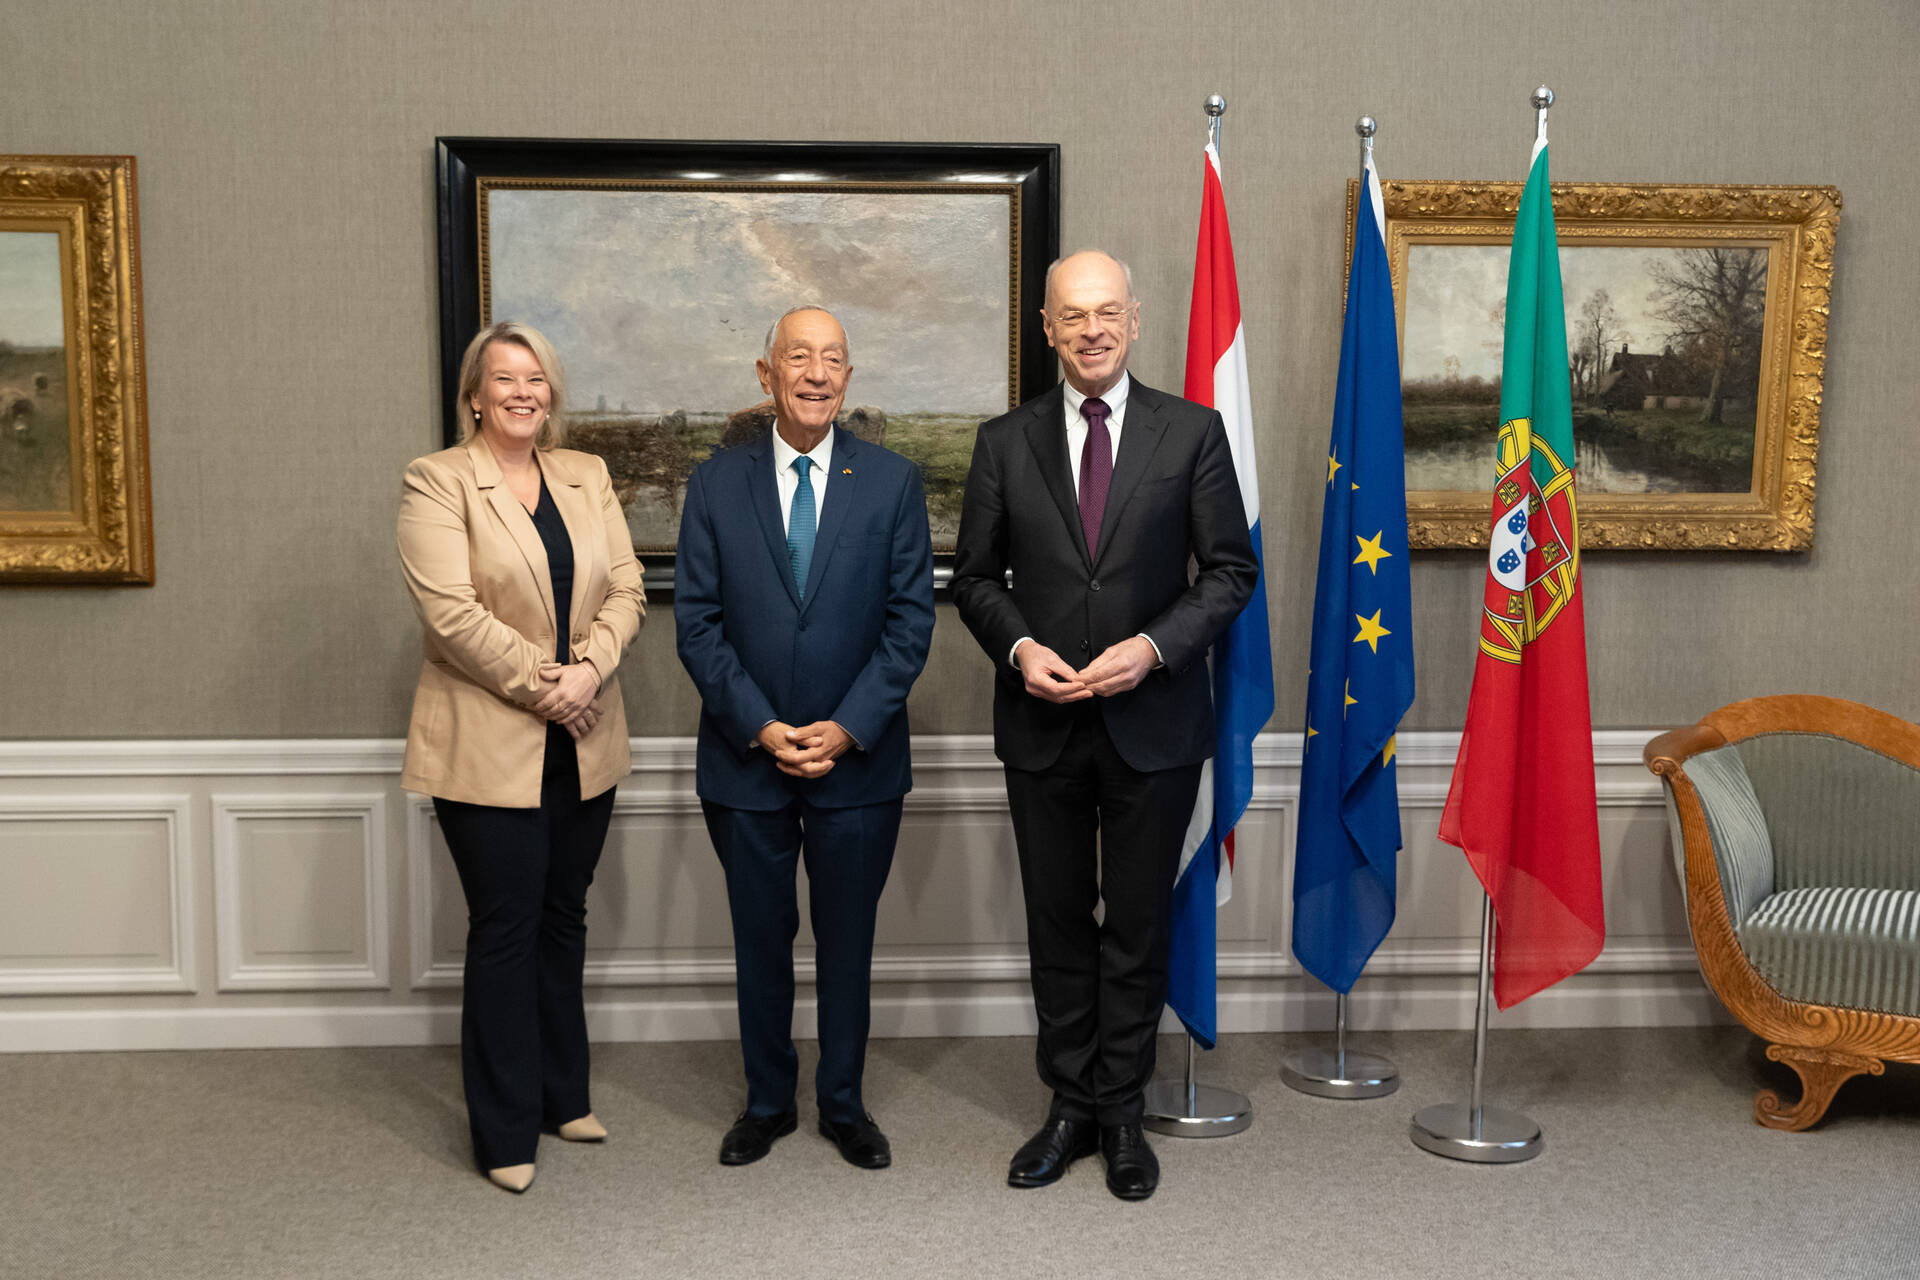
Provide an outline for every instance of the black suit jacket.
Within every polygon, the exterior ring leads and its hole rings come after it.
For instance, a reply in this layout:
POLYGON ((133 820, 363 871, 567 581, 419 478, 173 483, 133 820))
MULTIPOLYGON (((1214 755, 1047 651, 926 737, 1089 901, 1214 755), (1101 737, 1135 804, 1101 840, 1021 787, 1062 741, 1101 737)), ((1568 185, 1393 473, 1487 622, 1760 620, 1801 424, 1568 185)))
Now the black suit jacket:
POLYGON ((1250 598, 1259 572, 1222 419, 1216 411, 1149 388, 1136 379, 1131 384, 1096 557, 1085 546, 1067 448, 1063 389, 1055 389, 980 427, 966 487, 950 592, 961 617, 991 658, 996 674, 994 717, 996 754, 1008 765, 1025 770, 1047 769, 1058 757, 1072 725, 1075 704, 1056 705, 1030 695, 1007 656, 1014 641, 1028 635, 1080 668, 1110 645, 1145 632, 1165 660, 1133 690, 1096 701, 1117 751, 1135 770, 1152 771, 1197 763, 1212 755, 1214 728, 1205 652, 1250 598), (1189 582, 1189 556, 1198 574, 1189 582))

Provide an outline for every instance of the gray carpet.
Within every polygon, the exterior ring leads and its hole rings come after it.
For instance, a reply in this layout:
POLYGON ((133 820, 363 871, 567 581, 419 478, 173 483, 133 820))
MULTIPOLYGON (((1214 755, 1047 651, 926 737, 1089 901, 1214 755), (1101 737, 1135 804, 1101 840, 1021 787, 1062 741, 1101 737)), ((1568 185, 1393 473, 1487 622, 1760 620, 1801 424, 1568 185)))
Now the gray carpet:
POLYGON ((1911 1277, 1920 1273, 1920 1070, 1849 1083, 1822 1127, 1801 1136, 1762 1131, 1748 1115, 1755 1087, 1792 1080, 1739 1028, 1719 1028, 1632 1031, 1511 1031, 1493 1033, 1489 1101, 1529 1111, 1548 1134, 1543 1157, 1504 1169, 1456 1164, 1418 1151, 1405 1136, 1411 1110, 1462 1095, 1470 1040, 1462 1033, 1368 1035, 1359 1046, 1393 1056, 1408 1083, 1388 1099, 1346 1104, 1299 1096, 1278 1082, 1277 1061, 1305 1038, 1241 1035, 1202 1059, 1204 1077, 1251 1093, 1258 1118, 1246 1135, 1208 1142, 1155 1139, 1165 1176, 1154 1200, 1126 1205, 1107 1195, 1097 1157, 1052 1188, 1018 1193, 1004 1186, 1005 1160, 1045 1111, 1026 1039, 893 1040, 871 1046, 867 1100, 894 1142, 895 1168, 875 1174, 842 1164, 803 1106, 801 1130, 754 1167, 719 1167, 716 1146, 741 1097, 736 1048, 724 1043, 598 1045, 594 1102, 614 1134, 601 1148, 543 1140, 537 1184, 522 1198, 496 1190, 471 1169, 454 1049, 412 1049, 0 1056, 0 1273, 8 1277, 406 1277, 474 1276, 823 1277, 1572 1277, 1911 1277))

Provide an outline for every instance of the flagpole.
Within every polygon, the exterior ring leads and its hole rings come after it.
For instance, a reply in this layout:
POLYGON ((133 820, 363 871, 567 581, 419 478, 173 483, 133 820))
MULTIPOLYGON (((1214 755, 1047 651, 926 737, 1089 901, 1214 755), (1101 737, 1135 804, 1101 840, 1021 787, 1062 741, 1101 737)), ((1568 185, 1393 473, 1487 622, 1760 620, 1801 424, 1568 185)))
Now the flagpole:
MULTIPOLYGON (((1199 1083, 1195 1079, 1196 1040, 1188 1033, 1184 1081, 1178 1082, 1159 1078, 1148 1083, 1144 1091, 1143 1125, 1148 1129, 1167 1136, 1200 1138, 1229 1136, 1246 1130, 1252 1123, 1252 1104, 1245 1095, 1223 1087, 1199 1083)), ((1209 118, 1209 142, 1216 156, 1220 153, 1221 119, 1227 104, 1220 94, 1209 95, 1202 107, 1209 118)))
MULTIPOLYGON (((1371 1054, 1348 1052, 1346 1041, 1349 1010, 1348 991, 1335 993, 1335 1045, 1331 1054, 1325 1048, 1311 1048, 1288 1055, 1280 1064, 1281 1081, 1296 1091, 1315 1096, 1344 1100, 1363 1100, 1390 1095, 1398 1089, 1400 1080, 1396 1066, 1387 1058, 1371 1054)), ((1360 180, 1363 188, 1361 199, 1371 198, 1365 189, 1378 125, 1373 117, 1363 114, 1354 128, 1361 141, 1360 180)))
POLYGON ((1415 1145, 1436 1155, 1477 1163, 1518 1163, 1540 1155, 1545 1141, 1538 1124, 1521 1112, 1483 1105, 1483 1092, 1495 921, 1490 897, 1483 895, 1479 977, 1469 1102, 1433 1105, 1417 1112, 1410 1122, 1410 1136, 1415 1145))
MULTIPOLYGON (((1416 1112, 1410 1123, 1410 1136, 1415 1145, 1436 1155, 1477 1163, 1518 1163, 1535 1157, 1544 1149, 1544 1137, 1537 1123, 1521 1112, 1484 1106, 1483 1094, 1488 1020, 1496 922, 1490 895, 1483 895, 1479 976, 1469 1102, 1433 1105, 1416 1112)), ((1546 144, 1548 112, 1555 96, 1550 88, 1541 84, 1529 98, 1537 113, 1536 154, 1546 144)))

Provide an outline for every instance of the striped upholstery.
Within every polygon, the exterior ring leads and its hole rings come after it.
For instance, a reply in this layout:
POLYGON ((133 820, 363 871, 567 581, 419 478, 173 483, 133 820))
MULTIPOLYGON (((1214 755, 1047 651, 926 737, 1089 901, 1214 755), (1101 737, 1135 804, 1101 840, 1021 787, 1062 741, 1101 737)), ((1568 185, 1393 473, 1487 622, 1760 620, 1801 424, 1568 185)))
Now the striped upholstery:
MULTIPOLYGON (((1856 743, 1820 734, 1776 732, 1745 740, 1736 745, 1761 806, 1774 848, 1774 886, 1780 890, 1835 885, 1889 888, 1920 888, 1920 771, 1856 743)), ((1689 777, 1693 775, 1697 757, 1687 762, 1689 777)))
MULTIPOLYGON (((1691 756, 1684 769, 1700 796, 1731 921, 1737 929, 1775 889, 1774 854, 1767 821, 1737 750, 1729 745, 1691 756)), ((1677 820, 1670 789, 1668 795, 1670 822, 1677 820)), ((1676 831, 1675 848, 1680 851, 1683 845, 1676 831)))
POLYGON ((1791 888, 1767 898, 1736 932, 1743 950, 1764 979, 1787 999, 1813 1004, 1870 1010, 1920 1017, 1920 890, 1848 887, 1791 888))

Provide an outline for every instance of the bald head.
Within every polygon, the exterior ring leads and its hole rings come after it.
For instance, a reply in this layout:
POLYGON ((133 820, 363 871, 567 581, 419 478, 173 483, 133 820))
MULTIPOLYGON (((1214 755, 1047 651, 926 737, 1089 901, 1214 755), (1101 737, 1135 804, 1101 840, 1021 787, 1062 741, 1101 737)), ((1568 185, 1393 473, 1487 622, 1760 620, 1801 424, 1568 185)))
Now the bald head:
POLYGON ((1126 301, 1130 302, 1134 300, 1131 270, 1126 263, 1102 251, 1096 250, 1082 250, 1056 260, 1048 267, 1044 280, 1044 305, 1051 310, 1054 304, 1056 277, 1063 273, 1069 282, 1077 281, 1088 272, 1105 275, 1111 280, 1110 272, 1119 273, 1119 286, 1126 301))
POLYGON ((1123 262, 1103 252, 1092 250, 1075 253, 1056 262, 1048 269, 1042 318, 1047 342, 1057 351, 1066 380, 1084 396, 1102 396, 1119 382, 1124 373, 1131 344, 1138 336, 1138 305, 1133 295, 1130 271, 1123 262))

